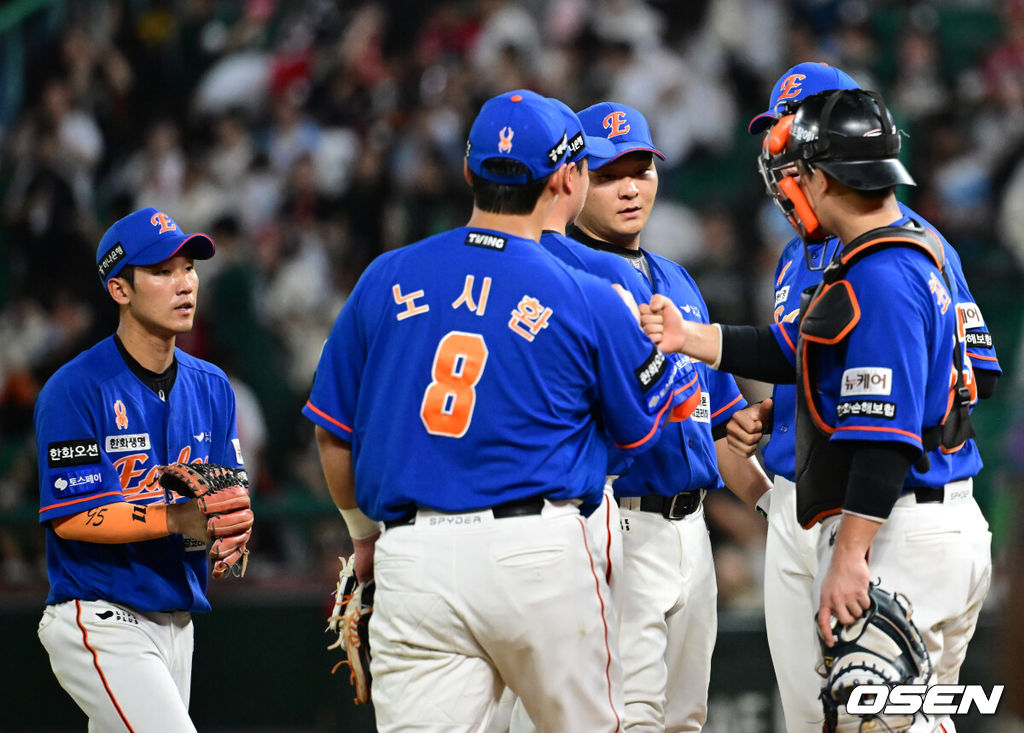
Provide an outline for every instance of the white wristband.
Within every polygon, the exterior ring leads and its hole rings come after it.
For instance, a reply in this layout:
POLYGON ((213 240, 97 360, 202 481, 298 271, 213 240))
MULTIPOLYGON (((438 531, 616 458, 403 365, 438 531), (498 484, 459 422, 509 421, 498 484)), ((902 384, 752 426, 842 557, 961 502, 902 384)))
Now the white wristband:
POLYGON ((345 522, 349 532, 350 537, 354 540, 359 540, 367 538, 375 534, 380 531, 379 523, 366 516, 358 507, 350 509, 339 509, 340 514, 345 522))
POLYGON ((720 366, 722 355, 722 347, 723 341, 722 328, 720 324, 716 323, 714 324, 717 334, 717 343, 716 356, 713 362, 709 364, 710 368, 717 370, 720 366))

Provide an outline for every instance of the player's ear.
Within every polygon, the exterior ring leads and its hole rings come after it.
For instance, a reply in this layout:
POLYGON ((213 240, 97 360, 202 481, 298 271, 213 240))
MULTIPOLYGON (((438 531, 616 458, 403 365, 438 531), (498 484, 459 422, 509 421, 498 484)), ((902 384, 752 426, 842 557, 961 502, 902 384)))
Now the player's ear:
POLYGON ((568 178, 570 171, 571 163, 564 163, 550 176, 546 187, 551 194, 555 196, 565 193, 569 190, 568 178))
POLYGON ((472 175, 468 165, 468 159, 464 157, 464 164, 463 168, 464 178, 469 186, 473 185, 472 179, 472 175))
POLYGON ((578 162, 570 162, 565 165, 566 172, 564 180, 563 191, 567 196, 571 196, 575 191, 577 184, 577 175, 580 171, 578 162))
POLYGON ((127 305, 130 301, 130 296, 128 291, 130 287, 125 279, 116 276, 109 279, 106 285, 107 291, 111 298, 119 305, 127 305))

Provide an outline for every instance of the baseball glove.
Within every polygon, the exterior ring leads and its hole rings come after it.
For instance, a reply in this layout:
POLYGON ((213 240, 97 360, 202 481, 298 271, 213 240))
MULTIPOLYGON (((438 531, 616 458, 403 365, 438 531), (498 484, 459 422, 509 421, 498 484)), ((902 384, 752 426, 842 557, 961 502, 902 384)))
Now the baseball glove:
POLYGON ((207 529, 212 542, 209 553, 213 566, 212 575, 216 578, 222 577, 229 571, 238 578, 244 576, 248 559, 247 543, 250 537, 253 521, 247 476, 244 470, 204 463, 187 464, 177 463, 161 467, 160 485, 165 489, 196 500, 200 509, 207 518, 207 529))
POLYGON ((820 694, 824 710, 826 733, 860 733, 864 731, 906 731, 913 725, 915 715, 853 715, 845 710, 853 688, 862 685, 884 685, 890 687, 902 684, 927 684, 932 674, 932 664, 920 632, 912 621, 912 606, 904 594, 886 592, 876 582, 869 586, 870 606, 862 617, 845 626, 835 622, 832 630, 837 641, 832 648, 826 647, 819 634, 824 661, 823 669, 818 670, 826 680, 820 694))
POLYGON ((346 658, 332 667, 332 674, 343 665, 349 666, 349 677, 356 694, 354 700, 355 704, 366 704, 371 698, 370 649, 368 631, 368 625, 373 610, 374 580, 358 584, 355 574, 353 554, 347 560, 340 558, 342 565, 335 593, 335 602, 326 631, 336 632, 339 638, 326 648, 330 649, 343 648, 346 658))

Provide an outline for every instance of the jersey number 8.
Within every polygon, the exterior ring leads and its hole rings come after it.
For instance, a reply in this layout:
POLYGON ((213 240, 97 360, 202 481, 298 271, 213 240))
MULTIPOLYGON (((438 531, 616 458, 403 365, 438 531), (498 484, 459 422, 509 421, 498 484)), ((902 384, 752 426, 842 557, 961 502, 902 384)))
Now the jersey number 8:
POLYGON ((421 405, 420 416, 429 434, 457 438, 463 437, 467 431, 471 422, 476 400, 475 386, 481 378, 488 356, 488 350, 482 335, 455 331, 451 331, 439 341, 432 366, 432 381, 426 388, 421 405))

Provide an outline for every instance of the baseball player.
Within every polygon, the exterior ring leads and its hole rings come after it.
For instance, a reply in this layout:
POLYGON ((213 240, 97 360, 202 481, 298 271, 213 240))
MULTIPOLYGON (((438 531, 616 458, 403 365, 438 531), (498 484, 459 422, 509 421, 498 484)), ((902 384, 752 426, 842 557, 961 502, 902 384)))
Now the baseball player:
MULTIPOLYGON (((547 98, 558 109, 566 127, 568 168, 562 190, 544 221, 540 242, 547 249, 553 236, 559 236, 574 248, 580 245, 564 238, 565 227, 574 221, 584 203, 589 182, 587 171, 589 155, 610 156, 615 149, 605 138, 585 136, 576 114, 566 105, 556 98, 547 98)), ((622 550, 618 505, 614 498, 610 482, 606 482, 602 504, 586 519, 608 585, 613 607, 618 608, 619 600, 617 579, 621 572, 622 550)), ((489 724, 488 733, 504 733, 511 730, 515 733, 524 733, 536 729, 520 701, 510 689, 506 688, 496 713, 489 724)), ((621 463, 631 461, 630 454, 609 450, 607 473, 613 474, 622 471, 621 463)), ((608 440, 607 448, 614 448, 614 443, 608 440)), ((617 260, 610 258, 613 264, 618 264, 617 260)))
MULTIPOLYGON (((689 421, 666 428, 666 434, 649 453, 636 457, 612 484, 622 515, 624 567, 620 577, 621 615, 620 651, 625 682, 626 728, 666 730, 700 730, 706 720, 711 658, 717 631, 717 591, 712 553, 702 505, 705 494, 722 486, 722 480, 752 506, 769 487, 768 479, 753 459, 740 458, 724 447, 724 428, 731 415, 746 404, 731 376, 696 365, 702 389, 702 404, 689 421)), ((646 120, 636 109, 604 101, 578 113, 586 135, 605 137, 615 148, 609 157, 590 156, 590 185, 583 208, 570 231, 576 242, 551 231, 540 240, 547 249, 568 263, 621 285, 639 302, 647 303, 655 292, 669 296, 690 318, 704 323, 708 310, 691 276, 678 264, 640 248, 640 237, 657 193, 656 156, 664 159, 653 143, 646 120)))
POLYGON ((651 345, 620 298, 604 281, 571 272, 538 246, 543 223, 568 174, 566 129, 557 108, 534 92, 518 89, 485 102, 470 131, 464 173, 473 190, 475 208, 467 225, 381 256, 365 271, 343 309, 324 348, 304 415, 314 422, 326 481, 354 540, 357 577, 376 580, 375 610, 369 625, 374 702, 379 730, 484 728, 505 684, 521 698, 529 715, 545 731, 614 731, 621 727, 622 699, 616 619, 583 516, 600 505, 606 467, 605 434, 626 451, 649 450, 666 421, 688 417, 701 398, 692 364, 670 360, 651 345))
MULTIPOLYGON (((841 247, 825 275, 826 281, 803 311, 797 345, 796 516, 804 528, 820 523, 813 594, 819 632, 827 645, 833 644, 832 616, 842 624, 852 623, 866 609, 869 579, 909 596, 939 683, 955 683, 991 578, 990 533, 972 494, 972 479, 982 464, 965 423, 978 385, 966 347, 965 317, 941 240, 902 211, 893 193, 894 185, 914 183, 898 160, 899 136, 879 95, 854 89, 824 92, 804 98, 795 114, 783 116, 766 139, 759 164, 768 189, 805 241, 820 241, 823 235, 837 236, 841 247)), ((658 301, 646 317, 652 336, 665 347, 680 347, 712 363, 779 383, 795 378, 785 353, 767 329, 691 326, 672 314, 670 305, 658 301)), ((918 718, 897 730, 955 730, 949 718, 918 718)))
POLYGON ((89 718, 89 731, 195 731, 188 713, 193 642, 192 613, 208 610, 207 520, 194 501, 178 497, 170 504, 157 484, 159 466, 171 463, 208 462, 239 468, 243 464, 236 429, 235 398, 226 376, 218 367, 175 349, 175 338, 192 329, 198 289, 194 260, 213 257, 215 243, 204 234, 186 235, 166 213, 150 208, 136 211, 111 225, 98 245, 96 260, 100 280, 120 309, 117 332, 62 366, 45 384, 34 408, 40 479, 40 520, 45 530, 50 590, 38 631, 56 678, 89 718))
MULTIPOLYGON (((822 678, 813 670, 819 647, 813 627, 792 623, 794 618, 810 618, 816 606, 811 590, 817 566, 817 542, 820 525, 804 530, 796 520, 795 447, 796 387, 791 384, 776 384, 771 400, 735 415, 728 425, 744 455, 752 453, 766 424, 772 436, 763 447, 764 466, 775 476, 768 511, 769 522, 765 562, 764 596, 767 633, 788 732, 817 733, 821 730, 822 708, 817 694, 822 678)), ((833 237, 806 245, 797 236, 785 246, 775 272, 773 335, 789 361, 794 363, 799 329, 800 293, 821 282, 821 270, 833 257, 841 244, 833 237)), ((967 353, 973 365, 980 398, 990 396, 1000 372, 990 334, 965 282, 958 254, 928 222, 900 202, 899 207, 907 222, 911 219, 932 230, 942 240, 951 275, 956 281, 960 311, 966 330, 967 353)), ((854 80, 838 68, 808 61, 788 69, 774 85, 767 111, 751 119, 750 134, 760 134, 774 125, 780 115, 794 112, 805 97, 826 90, 860 88, 854 80)))

